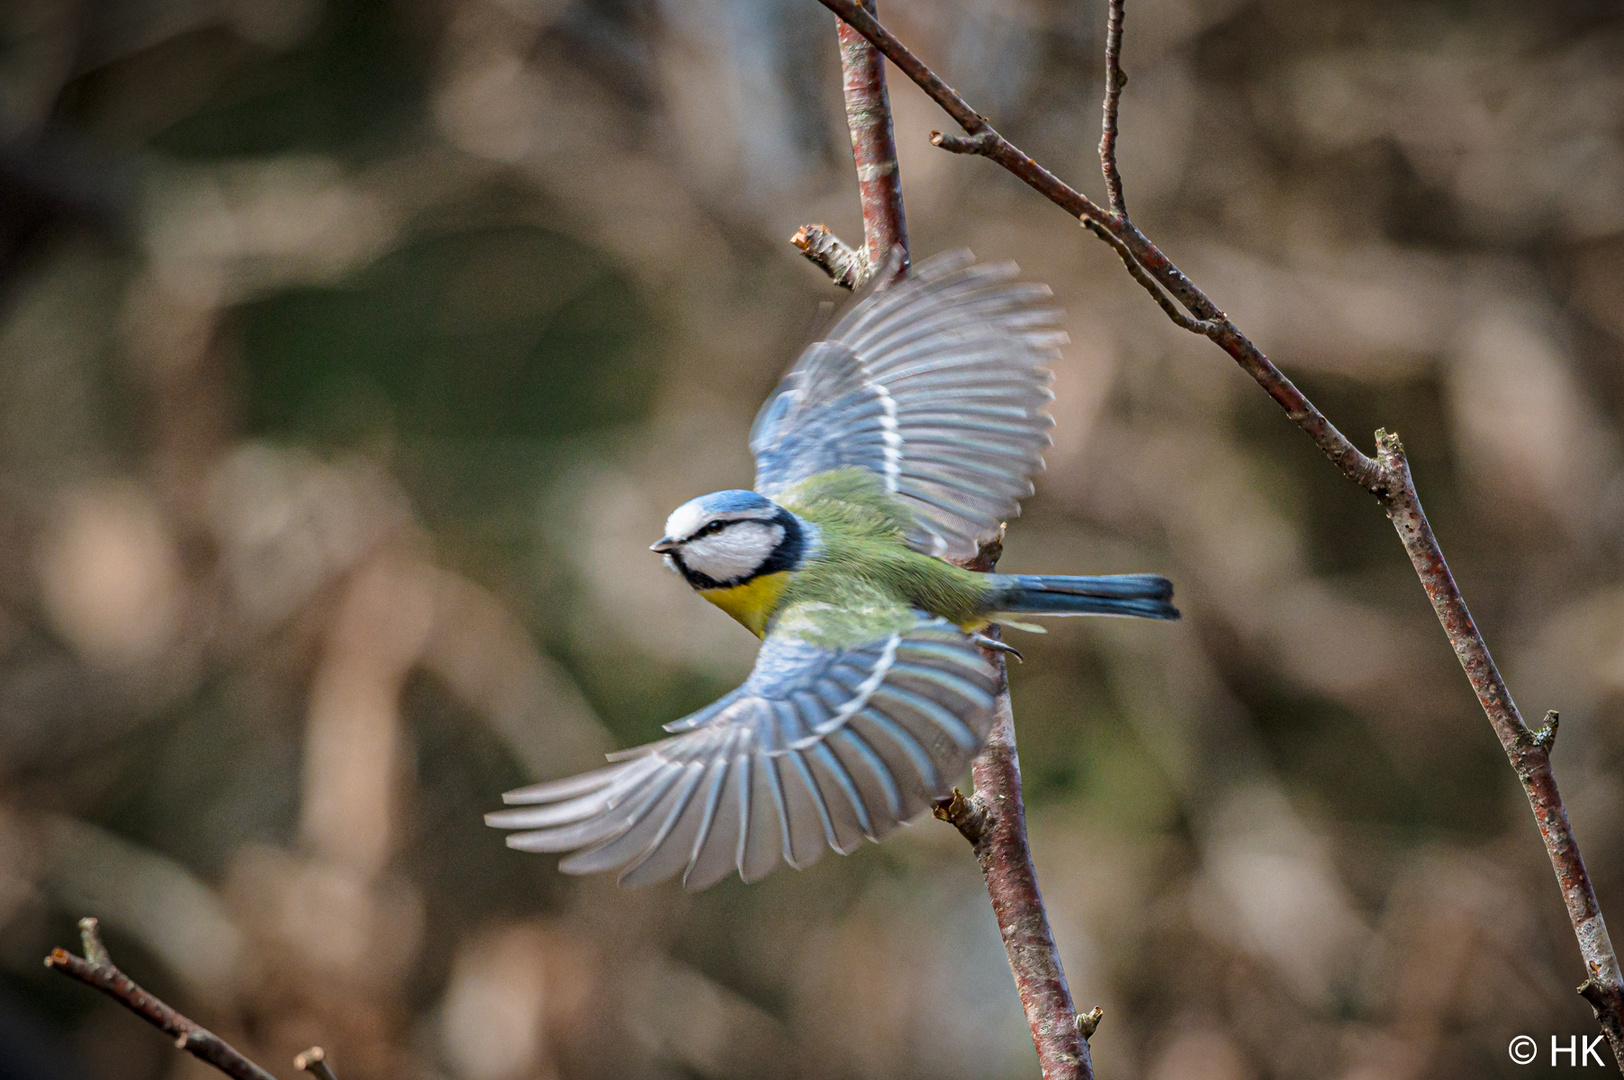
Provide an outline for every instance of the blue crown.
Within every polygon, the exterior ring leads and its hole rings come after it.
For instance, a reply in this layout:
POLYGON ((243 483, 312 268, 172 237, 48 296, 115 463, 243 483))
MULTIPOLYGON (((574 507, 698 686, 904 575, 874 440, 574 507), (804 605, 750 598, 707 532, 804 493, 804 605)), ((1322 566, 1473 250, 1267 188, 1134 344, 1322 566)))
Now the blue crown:
POLYGON ((776 504, 771 500, 754 491, 733 489, 714 492, 691 500, 708 513, 731 513, 755 510, 769 510, 776 509, 776 504))

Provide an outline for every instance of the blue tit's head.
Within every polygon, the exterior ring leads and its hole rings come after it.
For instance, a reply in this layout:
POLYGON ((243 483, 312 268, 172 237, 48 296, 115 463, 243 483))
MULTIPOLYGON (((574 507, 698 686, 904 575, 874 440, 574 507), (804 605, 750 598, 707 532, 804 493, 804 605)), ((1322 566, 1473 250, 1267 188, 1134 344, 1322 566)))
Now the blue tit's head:
POLYGON ((679 506, 666 520, 666 535, 650 549, 663 554, 667 563, 697 590, 737 586, 762 575, 796 568, 806 550, 811 526, 771 500, 753 491, 729 490, 704 495, 679 506))

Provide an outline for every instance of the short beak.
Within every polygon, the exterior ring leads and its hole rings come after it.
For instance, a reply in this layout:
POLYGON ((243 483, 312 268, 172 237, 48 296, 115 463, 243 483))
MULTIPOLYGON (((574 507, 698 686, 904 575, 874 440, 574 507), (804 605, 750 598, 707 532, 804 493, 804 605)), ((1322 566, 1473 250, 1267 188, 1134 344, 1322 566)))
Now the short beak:
POLYGON ((650 546, 650 550, 657 553, 665 554, 676 550, 680 543, 670 537, 664 537, 650 546))

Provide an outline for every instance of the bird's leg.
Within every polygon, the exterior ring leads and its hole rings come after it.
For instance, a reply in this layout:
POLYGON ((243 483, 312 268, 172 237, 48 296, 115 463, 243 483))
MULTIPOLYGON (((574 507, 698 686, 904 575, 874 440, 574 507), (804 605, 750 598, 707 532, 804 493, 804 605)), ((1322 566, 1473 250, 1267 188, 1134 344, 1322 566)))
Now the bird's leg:
POLYGON ((1002 641, 980 633, 973 633, 969 636, 975 644, 983 648, 1010 654, 1018 661, 1024 662, 1024 657, 1016 648, 1002 641))

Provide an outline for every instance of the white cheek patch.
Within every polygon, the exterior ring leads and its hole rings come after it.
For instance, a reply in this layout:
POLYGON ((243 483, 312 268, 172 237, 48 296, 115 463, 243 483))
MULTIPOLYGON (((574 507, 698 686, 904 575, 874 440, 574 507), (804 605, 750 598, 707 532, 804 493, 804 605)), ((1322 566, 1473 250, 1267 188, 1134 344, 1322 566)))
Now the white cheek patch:
POLYGON ((785 531, 781 525, 750 521, 744 521, 729 526, 718 533, 697 538, 684 545, 681 551, 682 562, 689 568, 717 581, 725 581, 748 576, 764 564, 784 537, 785 531))

